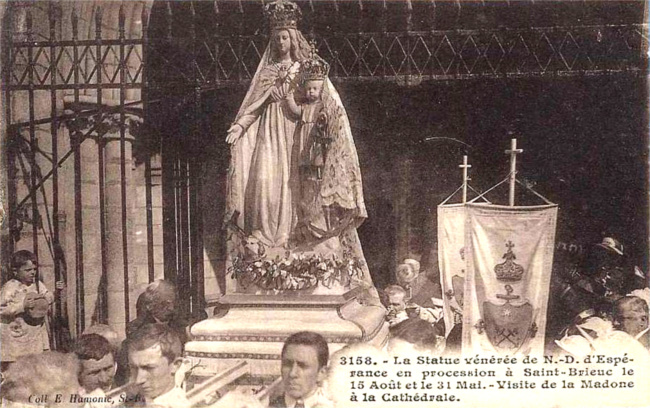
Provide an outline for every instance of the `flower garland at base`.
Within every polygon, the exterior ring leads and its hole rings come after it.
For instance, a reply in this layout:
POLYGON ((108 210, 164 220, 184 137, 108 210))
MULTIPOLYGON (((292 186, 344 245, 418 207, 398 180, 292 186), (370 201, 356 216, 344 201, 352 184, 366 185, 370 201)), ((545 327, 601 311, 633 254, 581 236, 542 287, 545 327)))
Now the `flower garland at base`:
POLYGON ((329 289, 337 283, 344 287, 348 287, 351 283, 360 281, 363 276, 364 261, 353 257, 348 253, 344 253, 341 259, 335 256, 327 257, 320 254, 288 254, 283 258, 277 256, 273 259, 262 258, 254 260, 247 260, 241 255, 234 257, 232 265, 228 270, 234 280, 235 278, 244 290, 253 285, 263 290, 290 291, 314 289, 319 284, 329 289))

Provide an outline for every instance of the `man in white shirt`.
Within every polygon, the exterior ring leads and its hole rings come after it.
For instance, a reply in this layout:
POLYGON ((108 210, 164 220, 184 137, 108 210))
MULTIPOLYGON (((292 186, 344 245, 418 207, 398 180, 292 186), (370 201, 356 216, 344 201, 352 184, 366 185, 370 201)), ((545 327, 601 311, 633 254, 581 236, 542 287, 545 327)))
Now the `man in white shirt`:
POLYGON ((176 386, 175 379, 175 374, 182 363, 182 343, 177 333, 166 324, 146 324, 140 327, 127 338, 128 356, 131 380, 145 399, 145 405, 168 408, 189 408, 190 404, 186 397, 185 392, 182 388, 176 386))
POLYGON ((333 406, 332 402, 327 398, 320 386, 327 374, 327 367, 329 356, 329 349, 326 341, 320 334, 305 331, 292 334, 285 342, 281 355, 281 371, 283 383, 284 394, 270 400, 269 408, 328 408, 333 406))

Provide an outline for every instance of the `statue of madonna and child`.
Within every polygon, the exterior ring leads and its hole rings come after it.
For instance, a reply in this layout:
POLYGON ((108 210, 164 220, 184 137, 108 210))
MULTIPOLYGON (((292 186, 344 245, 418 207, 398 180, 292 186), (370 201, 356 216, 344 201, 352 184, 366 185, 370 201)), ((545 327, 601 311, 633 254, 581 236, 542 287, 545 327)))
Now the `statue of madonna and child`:
POLYGON ((340 97, 328 77, 329 65, 317 53, 314 45, 309 43, 297 28, 300 10, 296 4, 283 0, 266 4, 264 10, 271 28, 270 40, 234 122, 228 131, 226 140, 231 147, 231 159, 227 184, 226 210, 228 269, 237 284, 236 292, 256 293, 302 291, 318 294, 341 293, 356 286, 363 286, 374 291, 357 232, 359 226, 367 216, 363 195, 360 168, 347 114, 340 97))

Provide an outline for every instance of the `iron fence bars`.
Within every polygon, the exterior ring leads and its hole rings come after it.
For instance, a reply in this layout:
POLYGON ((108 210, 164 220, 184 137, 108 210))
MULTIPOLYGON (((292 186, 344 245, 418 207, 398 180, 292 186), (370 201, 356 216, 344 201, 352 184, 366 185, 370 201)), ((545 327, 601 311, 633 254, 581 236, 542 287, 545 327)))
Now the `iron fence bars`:
MULTIPOLYGON (((375 26, 366 21, 371 18, 363 10, 359 13, 353 30, 334 30, 306 28, 318 41, 320 53, 333 64, 332 71, 334 79, 345 80, 384 78, 395 80, 416 76, 426 80, 462 79, 466 78, 606 74, 618 72, 637 72, 643 69, 645 56, 642 51, 647 43, 644 24, 563 25, 544 27, 431 30, 416 30, 430 24, 414 23, 414 4, 402 11, 405 15, 405 30, 393 31, 385 24, 386 4, 378 22, 386 29, 365 31, 375 26)), ((201 12, 189 17, 183 9, 168 2, 161 6, 165 8, 166 32, 153 41, 149 41, 149 51, 167 59, 167 72, 160 70, 148 79, 150 84, 164 84, 160 75, 182 81, 192 81, 191 70, 196 68, 200 83, 221 85, 250 80, 267 39, 262 28, 250 29, 241 4, 236 7, 233 23, 223 30, 226 11, 220 10, 228 4, 192 2, 191 8, 202 7, 201 12), (205 7, 209 8, 210 24, 202 24, 190 35, 180 36, 175 27, 182 16, 190 23, 199 18, 205 20, 205 7), (188 51, 187 44, 194 44, 196 60, 188 51)), ((7 85, 12 90, 91 89, 141 89, 144 66, 140 50, 147 38, 102 38, 102 53, 97 51, 97 38, 81 39, 35 37, 13 41, 7 85), (96 79, 106 60, 115 56, 121 46, 125 48, 127 58, 138 60, 122 82, 118 69, 99 84, 96 79), (29 66, 17 66, 31 55, 32 65, 51 66, 39 73, 29 66), (77 56, 72 55, 71 49, 76 49, 77 56), (81 60, 85 63, 81 68, 77 63, 81 60)))
MULTIPOLYGON (((5 225, 9 225, 10 233, 8 237, 4 234, 1 242, 0 255, 4 259, 8 259, 13 251, 13 232, 16 219, 15 213, 10 209, 15 208, 15 198, 14 183, 11 181, 15 179, 14 164, 11 144, 8 136, 2 143, 1 148, 6 148, 7 154, 0 159, 0 164, 6 165, 6 179, 0 178, 0 187, 6 189, 5 196, 0 199, 6 200, 7 208, 4 209, 6 216, 5 225)), ((9 123, 11 123, 11 93, 7 86, 10 80, 12 73, 10 67, 13 65, 12 60, 13 55, 12 48, 12 34, 6 30, 3 30, 0 39, 5 48, 5 52, 1 56, 1 65, 0 69, 3 83, 3 90, 2 101, 4 104, 5 125, 0 130, 9 133, 9 123)), ((9 24, 13 19, 13 12, 9 6, 6 11, 4 23, 9 24)), ((4 274, 0 274, 0 284, 3 284, 10 278, 4 274)))
MULTIPOLYGON (((203 268, 203 253, 202 242, 197 235, 197 224, 202 223, 202 215, 197 204, 200 193, 200 163, 191 159, 188 163, 188 196, 187 205, 188 217, 187 221, 188 229, 186 233, 188 237, 187 266, 183 284, 186 293, 190 294, 190 300, 187 304, 186 315, 196 311, 198 294, 197 276, 203 268)), ((200 84, 206 79, 202 75, 196 63, 192 70, 194 85, 191 135, 194 144, 198 144, 201 139, 202 129, 202 96, 200 84)), ((189 26, 190 36, 195 38, 198 29, 197 18, 197 11, 194 3, 189 4, 191 19, 189 26)), ((197 61, 198 52, 197 44, 193 42, 190 49, 193 61, 197 61)))
MULTIPOLYGON (((144 160, 145 170, 145 201, 147 241, 147 278, 150 283, 155 280, 155 265, 153 216, 152 167, 152 159, 150 155, 147 155, 144 160)), ((142 54, 142 75, 141 80, 143 88, 141 93, 142 103, 142 124, 148 124, 148 113, 150 108, 149 101, 148 80, 147 74, 149 70, 145 68, 147 65, 148 35, 143 35, 142 54)), ((143 27, 148 27, 149 19, 149 13, 147 7, 142 7, 141 20, 143 27)), ((150 137, 151 128, 144 125, 140 129, 147 129, 148 133, 147 137, 150 137)))
MULTIPOLYGON (((105 143, 103 138, 99 138, 97 145, 97 156, 99 201, 100 245, 101 267, 101 274, 99 291, 98 296, 97 320, 102 323, 108 323, 108 297, 107 290, 108 270, 107 259, 108 253, 107 248, 106 229, 106 219, 104 215, 106 212, 106 198, 105 193, 106 183, 104 170, 105 168, 105 162, 104 155, 105 143)), ((103 44, 102 25, 103 13, 101 8, 98 8, 95 13, 95 52, 98 59, 103 55, 103 44)), ((98 106, 103 106, 103 91, 101 86, 103 82, 103 69, 95 69, 95 74, 97 101, 98 106)), ((102 57, 101 61, 105 61, 102 57)))
MULTIPOLYGON (((84 256, 82 194, 82 166, 81 145, 83 141, 79 136, 79 132, 70 133, 70 144, 73 151, 74 159, 74 195, 75 247, 76 307, 76 331, 79 336, 85 330, 85 301, 84 256)), ((71 19, 72 31, 72 48, 73 52, 72 69, 74 106, 78 106, 80 99, 80 90, 79 85, 81 76, 80 69, 81 64, 79 48, 79 19, 76 11, 73 7, 71 19)))
POLYGON ((190 222, 190 242, 191 256, 190 292, 191 296, 190 311, 192 316, 196 316, 202 311, 205 306, 204 267, 204 254, 203 250, 204 246, 203 235, 203 207, 200 198, 202 195, 203 165, 199 162, 190 162, 190 176, 194 185, 193 192, 190 196, 190 200, 189 204, 191 217, 190 222))
MULTIPOLYGON (((120 142, 120 162, 121 194, 122 204, 121 208, 122 236, 122 253, 124 273, 124 296, 125 322, 130 322, 129 283, 129 257, 128 240, 129 242, 128 213, 129 209, 127 205, 127 178, 126 129, 126 114, 123 108, 126 101, 126 90, 125 86, 127 78, 127 66, 125 42, 125 23, 124 6, 120 5, 118 16, 119 56, 118 68, 120 88, 119 90, 120 116, 119 122, 120 142)), ((131 160, 129 160, 129 167, 131 164, 131 160)))
MULTIPOLYGON (((34 95, 34 89, 31 85, 28 89, 29 111, 29 143, 32 148, 29 152, 28 157, 30 168, 29 173, 30 185, 36 185, 36 174, 34 170, 36 166, 35 147, 37 146, 36 133, 36 129, 33 123, 35 118, 34 95)), ((38 260, 38 225, 39 215, 36 194, 31 194, 32 213, 31 217, 32 221, 32 233, 33 251, 38 260)), ((34 84, 35 70, 34 51, 30 47, 27 54, 27 77, 30 84, 34 84)), ((34 41, 33 26, 33 19, 31 10, 27 10, 26 17, 26 35, 27 41, 34 41)), ((37 271, 37 283, 39 277, 37 271)))
MULTIPOLYGON (((56 119, 58 115, 58 101, 56 88, 57 82, 57 61, 55 57, 58 48, 54 45, 57 34, 57 18, 59 10, 54 3, 50 3, 48 11, 49 35, 50 44, 49 53, 50 103, 50 117, 54 119, 50 123, 51 142, 52 182, 52 213, 51 217, 52 227, 52 240, 54 278, 55 282, 63 282, 67 285, 68 278, 64 252, 61 243, 61 217, 59 187, 59 130, 60 122, 56 119)), ((65 298, 60 291, 55 289, 54 294, 55 298, 54 305, 54 320, 52 324, 53 344, 53 349, 64 350, 70 347, 70 330, 68 318, 67 307, 64 303, 65 298)), ((41 181, 46 180, 41 174, 41 181)))
MULTIPOLYGON (((88 322, 108 322, 107 269, 116 267, 109 264, 108 237, 109 185, 116 182, 117 194, 113 195, 121 205, 118 218, 122 227, 118 243, 121 253, 122 280, 127 289, 119 294, 121 325, 129 319, 129 283, 131 278, 128 227, 131 207, 125 203, 132 198, 128 177, 132 171, 130 156, 131 139, 127 130, 127 120, 133 114, 142 115, 141 101, 126 100, 129 94, 142 89, 145 70, 142 64, 144 36, 127 36, 124 9, 120 11, 120 17, 105 21, 102 29, 103 10, 116 14, 115 3, 96 5, 48 2, 21 3, 11 2, 8 6, 7 22, 17 20, 18 30, 6 31, 3 78, 7 100, 7 125, 12 151, 8 154, 9 206, 11 238, 3 250, 10 254, 20 241, 22 228, 31 225, 31 242, 20 242, 19 247, 28 247, 43 258, 41 263, 49 269, 44 242, 52 257, 54 282, 70 277, 73 296, 70 310, 74 310, 76 334, 81 334, 88 322), (116 144, 117 179, 106 179, 107 169, 111 166, 107 149, 108 133, 117 131, 116 144), (69 218, 75 218, 71 229, 65 228, 66 202, 71 203, 69 218), (74 259, 74 271, 67 271, 66 252, 74 259), (68 165, 69 177, 61 182, 61 169, 68 165), (41 172, 41 162, 52 167, 41 172), (70 247, 65 247, 66 237, 70 238, 70 247), (106 98, 109 93, 120 96, 106 98)), ((67 310, 57 292, 56 315, 60 322, 67 321, 67 310)), ((55 332, 54 348, 63 347, 66 337, 55 332)), ((152 235, 152 214, 147 219, 147 232, 152 235)))

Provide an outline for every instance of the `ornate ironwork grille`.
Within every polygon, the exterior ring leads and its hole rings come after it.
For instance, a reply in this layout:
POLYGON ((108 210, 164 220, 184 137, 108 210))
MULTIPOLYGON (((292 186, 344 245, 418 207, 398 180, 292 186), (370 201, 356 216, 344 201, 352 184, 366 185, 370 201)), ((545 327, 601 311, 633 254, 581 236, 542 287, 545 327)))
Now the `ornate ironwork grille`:
MULTIPOLYGON (((10 1, 3 26, 5 46, 3 77, 7 103, 5 114, 9 139, 8 163, 10 240, 4 246, 5 255, 16 249, 30 249, 37 255, 41 271, 52 270, 55 282, 72 278, 67 287, 74 289, 74 330, 78 336, 89 322, 111 322, 110 312, 119 316, 123 324, 132 317, 130 293, 133 273, 130 220, 133 200, 131 158, 133 136, 143 116, 144 61, 142 50, 146 40, 143 36, 134 37, 127 32, 125 7, 112 3, 104 9, 97 7, 91 15, 80 16, 79 8, 53 2, 36 2, 29 4, 10 1), (113 11, 114 25, 108 28, 103 19, 105 10, 113 11), (73 264, 74 272, 67 270, 73 264)), ((56 305, 55 345, 64 346, 67 329, 67 308, 57 296, 56 305)), ((147 208, 151 207, 151 183, 146 182, 147 208)), ((153 256, 148 261, 148 277, 153 280, 153 256)), ((148 182, 151 172, 151 156, 145 164, 148 182)), ((140 17, 146 28, 147 14, 145 9, 140 17)), ((152 225, 151 212, 147 211, 147 227, 152 225)), ((153 242, 148 234, 148 247, 152 253, 153 242)))
MULTIPOLYGON (((644 72, 647 44, 642 7, 627 4, 627 18, 619 18, 620 23, 606 25, 603 6, 582 1, 570 7, 553 1, 550 7, 525 1, 514 4, 482 2, 410 2, 361 1, 357 2, 322 2, 302 1, 305 34, 316 41, 320 54, 332 64, 331 78, 336 81, 389 80, 404 84, 417 85, 420 81, 493 78, 581 76, 644 72), (542 17, 544 12, 559 17, 554 20, 542 17), (538 10, 532 16, 529 9, 538 10)), ((161 84, 193 83, 202 87, 220 87, 244 83, 252 78, 267 41, 266 30, 261 16, 262 2, 215 2, 161 3, 153 12, 164 26, 156 37, 161 40, 155 48, 164 49, 165 69, 153 74, 150 81, 161 84), (179 15, 185 15, 186 26, 173 25, 179 15)), ((621 14, 620 9, 610 10, 621 14)))

